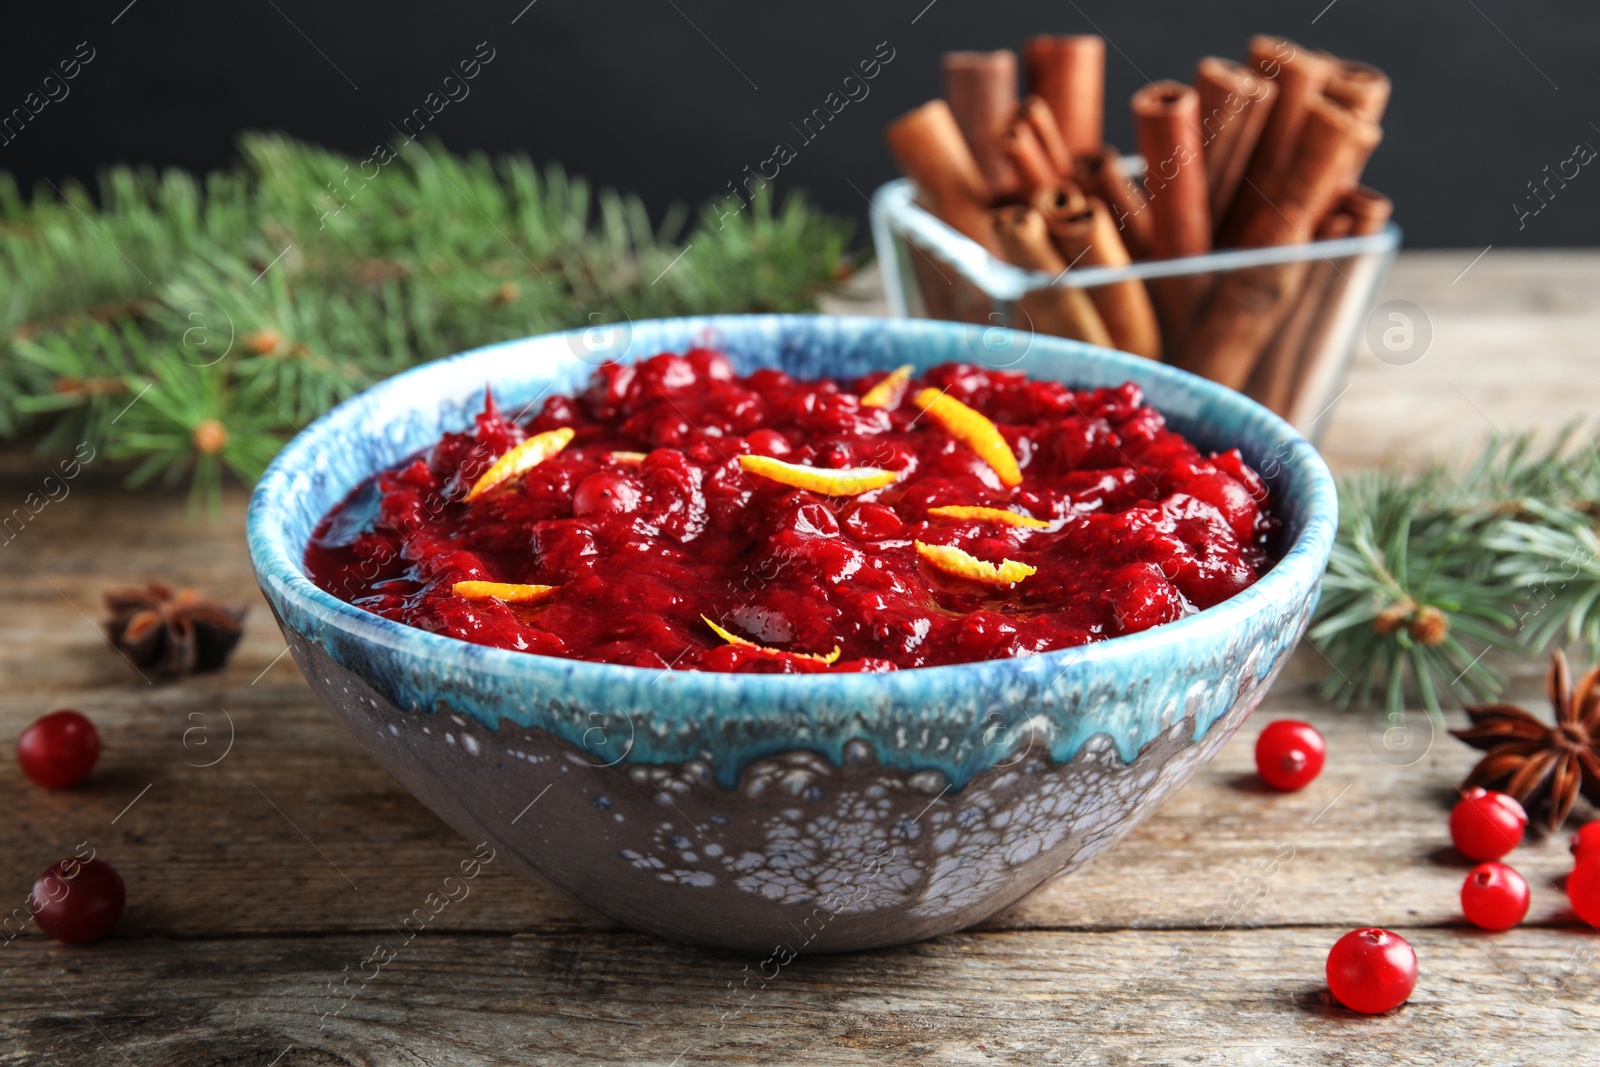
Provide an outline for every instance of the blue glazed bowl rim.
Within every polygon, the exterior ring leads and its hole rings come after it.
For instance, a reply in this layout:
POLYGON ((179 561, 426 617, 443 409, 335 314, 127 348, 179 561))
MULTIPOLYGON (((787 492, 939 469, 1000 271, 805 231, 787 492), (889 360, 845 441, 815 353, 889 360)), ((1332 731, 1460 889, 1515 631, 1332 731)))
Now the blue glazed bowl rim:
MULTIPOLYGON (((251 496, 248 519, 249 550, 259 583, 268 596, 351 636, 406 656, 511 681, 558 678, 587 691, 611 682, 628 684, 650 673, 674 695, 661 706, 710 715, 730 701, 745 709, 770 708, 777 712, 814 693, 829 700, 874 702, 893 692, 902 699, 923 691, 932 696, 958 684, 961 688, 998 686, 1025 676, 1037 682, 1113 660, 1137 659, 1167 647, 1229 631, 1244 631, 1275 604, 1294 602, 1316 584, 1328 562, 1337 523, 1337 494, 1331 473, 1314 447, 1285 421, 1240 393, 1176 368, 1125 353, 1058 338, 1029 335, 1027 343, 1092 356, 1123 368, 1129 381, 1161 381, 1202 401, 1210 412, 1233 414, 1269 431, 1263 444, 1290 468, 1305 509, 1302 529, 1273 568, 1256 583, 1225 602, 1191 616, 1138 633, 1036 655, 875 673, 753 674, 666 670, 602 663, 481 646, 426 631, 367 612, 323 591, 302 570, 303 545, 289 545, 283 520, 296 475, 324 448, 336 447, 346 421, 385 392, 404 396, 414 381, 495 353, 539 343, 581 343, 582 328, 496 343, 418 365, 381 382, 339 404, 296 435, 269 465, 251 496)), ((820 315, 780 314, 772 315, 726 315, 638 320, 632 329, 681 329, 685 339, 705 329, 751 330, 825 321, 844 330, 906 330, 924 334, 973 330, 972 325, 935 320, 820 315)))

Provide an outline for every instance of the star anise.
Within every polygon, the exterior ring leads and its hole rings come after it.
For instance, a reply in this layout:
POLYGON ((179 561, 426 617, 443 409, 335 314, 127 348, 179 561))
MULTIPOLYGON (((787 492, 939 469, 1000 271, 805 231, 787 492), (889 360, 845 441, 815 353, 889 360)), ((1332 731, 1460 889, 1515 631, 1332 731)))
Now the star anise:
POLYGON ((1472 727, 1450 732, 1469 745, 1487 752, 1464 781, 1462 789, 1480 786, 1502 789, 1523 803, 1531 813, 1542 807, 1550 830, 1558 829, 1570 812, 1580 792, 1592 803, 1600 804, 1600 666, 1584 674, 1574 690, 1566 658, 1558 649, 1553 655, 1547 678, 1548 694, 1556 716, 1553 727, 1523 709, 1505 704, 1466 707, 1472 727))
POLYGON ((193 589, 174 590, 160 582, 150 582, 143 588, 116 589, 104 592, 104 601, 110 616, 105 625, 112 643, 138 667, 171 676, 213 671, 224 665, 240 639, 246 609, 222 604, 193 589))

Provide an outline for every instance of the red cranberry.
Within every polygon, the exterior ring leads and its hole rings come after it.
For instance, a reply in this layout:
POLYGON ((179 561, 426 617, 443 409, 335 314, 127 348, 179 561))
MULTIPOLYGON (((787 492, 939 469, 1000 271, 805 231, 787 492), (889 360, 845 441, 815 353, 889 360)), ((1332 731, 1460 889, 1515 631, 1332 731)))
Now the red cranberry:
POLYGON ((778 431, 764 427, 753 432, 746 437, 746 441, 752 453, 776 458, 788 455, 793 451, 786 438, 778 431))
POLYGON ((885 540, 903 532, 903 524, 896 512, 886 505, 871 502, 858 505, 849 511, 845 517, 845 527, 851 535, 860 540, 870 541, 885 540))
POLYGON ((1406 940, 1393 932, 1379 928, 1362 928, 1346 934, 1337 941, 1330 951, 1326 963, 1326 975, 1330 991, 1337 1000, 1351 1010, 1367 1014, 1377 1014, 1389 1011, 1405 1003, 1414 988, 1418 972, 1415 952, 1406 940))
POLYGON ((1164 576, 1159 565, 1147 562, 1135 562, 1116 569, 1108 577, 1108 584, 1111 588, 1113 614, 1124 633, 1138 632, 1181 617, 1184 609, 1181 594, 1164 576))
POLYGON ((27 902, 41 930, 57 940, 70 943, 83 943, 99 939, 112 929, 122 914, 125 904, 125 888, 122 878, 110 864, 94 858, 85 859, 69 858, 52 865, 37 878, 27 902))
POLYGON ((949 363, 930 368, 926 373, 925 380, 928 385, 942 390, 966 403, 981 407, 996 376, 975 365, 960 363, 949 363))
POLYGON ((638 394, 637 370, 635 366, 607 362, 598 367, 585 393, 585 399, 597 417, 608 419, 632 409, 632 405, 638 394))
POLYGON ((1580 862, 1587 856, 1600 856, 1600 819, 1585 824, 1571 837, 1569 846, 1575 860, 1580 862))
POLYGON ((550 573, 575 576, 587 573, 594 569, 600 556, 594 533, 580 524, 557 522, 540 524, 531 542, 534 558, 538 559, 542 568, 550 573))
POLYGON ((1600 927, 1600 860, 1592 856, 1585 860, 1580 860, 1567 878, 1566 891, 1572 908, 1579 918, 1592 926, 1600 927))
POLYGON ((1239 482, 1258 504, 1265 502, 1269 495, 1267 487, 1259 474, 1245 463, 1238 449, 1233 449, 1226 452, 1212 455, 1211 462, 1239 482))
POLYGON ((1463 912, 1469 921, 1485 930, 1502 931, 1517 925, 1525 918, 1529 908, 1530 894, 1526 881, 1516 870, 1502 863, 1491 861, 1477 865, 1466 877, 1460 895, 1463 912))
POLYGON ((573 513, 579 517, 614 514, 626 514, 638 509, 643 496, 636 482, 628 476, 610 471, 601 471, 586 477, 576 488, 573 498, 573 513))
POLYGON ((573 398, 565 396, 552 396, 545 401, 535 425, 529 426, 530 432, 542 432, 564 426, 571 426, 582 417, 581 409, 573 398))
POLYGON ((1528 820, 1525 810, 1516 799, 1504 793, 1475 788, 1466 793, 1453 809, 1448 820, 1454 846, 1468 858, 1479 860, 1494 860, 1506 855, 1522 841, 1528 820))
POLYGON ((637 364, 642 397, 654 399, 675 397, 693 388, 697 383, 698 376, 693 365, 681 356, 669 353, 661 353, 637 364))
POLYGON ((1252 533, 1259 513, 1259 507, 1248 489, 1238 481, 1227 474, 1214 469, 1208 470, 1203 467, 1178 485, 1179 491, 1211 504, 1219 510, 1239 539, 1248 540, 1252 533))
POLYGON ((685 353, 683 358, 688 362, 702 381, 717 381, 728 382, 736 379, 736 372, 725 355, 712 349, 696 348, 685 353))
POLYGON ((100 746, 97 730, 91 721, 77 711, 61 710, 41 717, 24 731, 17 741, 17 757, 23 771, 32 781, 46 788, 57 789, 71 786, 87 775, 98 758, 100 746))
POLYGON ((822 502, 795 494, 783 501, 769 513, 775 534, 791 533, 799 537, 836 537, 840 531, 838 519, 822 502))
POLYGON ((1285 791, 1296 791, 1302 789, 1317 777, 1325 763, 1326 741, 1316 728, 1305 722, 1285 719, 1270 723, 1257 738, 1255 758, 1259 774, 1273 788, 1285 791))

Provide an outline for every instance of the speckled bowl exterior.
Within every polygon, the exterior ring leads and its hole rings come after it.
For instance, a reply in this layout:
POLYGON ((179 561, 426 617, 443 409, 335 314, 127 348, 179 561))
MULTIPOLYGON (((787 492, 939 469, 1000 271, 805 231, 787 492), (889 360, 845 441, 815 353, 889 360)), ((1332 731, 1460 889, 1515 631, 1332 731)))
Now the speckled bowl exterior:
POLYGON ((619 921, 673 939, 773 953, 835 951, 903 943, 963 928, 1004 908, 1049 878, 1078 867, 1128 831, 1196 773, 1255 706, 1307 626, 1335 532, 1336 502, 1332 479, 1317 453, 1285 423, 1240 395, 1169 367, 1074 342, 944 322, 815 316, 730 316, 655 321, 513 341, 418 367, 343 403, 294 439, 265 473, 250 502, 249 545, 258 579, 302 672, 331 710, 402 784, 453 826, 619 921), (579 389, 602 358, 630 361, 702 344, 726 352, 741 372, 776 366, 798 377, 852 377, 876 369, 964 360, 1088 388, 1136 380, 1173 426, 1207 449, 1238 447, 1274 487, 1286 554, 1256 585, 1219 606, 1139 634, 1027 658, 872 674, 777 676, 653 670, 545 657, 463 643, 371 615, 323 592, 304 575, 303 552, 317 520, 366 477, 432 444, 442 432, 467 428, 488 383, 511 412, 552 393, 579 389))

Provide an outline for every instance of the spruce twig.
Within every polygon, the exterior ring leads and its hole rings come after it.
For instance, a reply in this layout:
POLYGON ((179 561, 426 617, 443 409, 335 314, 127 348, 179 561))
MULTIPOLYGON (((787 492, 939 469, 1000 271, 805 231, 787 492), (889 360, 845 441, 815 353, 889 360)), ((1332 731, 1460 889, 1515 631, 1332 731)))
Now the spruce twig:
POLYGON ((1437 463, 1414 473, 1386 472, 1357 475, 1341 482, 1341 526, 1310 637, 1332 664, 1323 692, 1343 703, 1373 703, 1381 687, 1383 705, 1396 712, 1414 697, 1435 717, 1441 716, 1441 695, 1452 692, 1462 701, 1488 701, 1499 692, 1500 680, 1483 659, 1493 649, 1535 656, 1555 642, 1600 644, 1600 543, 1593 524, 1600 507, 1600 452, 1593 441, 1579 443, 1571 426, 1548 447, 1536 451, 1529 436, 1491 442, 1463 471, 1437 463))
POLYGON ((557 167, 538 169, 524 159, 463 158, 415 142, 374 173, 350 159, 276 135, 243 138, 240 169, 201 178, 117 167, 102 177, 97 198, 72 183, 25 198, 7 174, 0 180, 0 437, 32 436, 44 453, 65 454, 83 442, 131 464, 133 482, 189 479, 199 500, 214 499, 224 469, 249 481, 289 435, 340 399, 406 366, 498 340, 618 319, 700 313, 806 309, 844 273, 851 226, 790 197, 778 208, 763 194, 737 215, 706 213, 688 234, 679 210, 654 228, 639 199, 595 189, 557 167))

